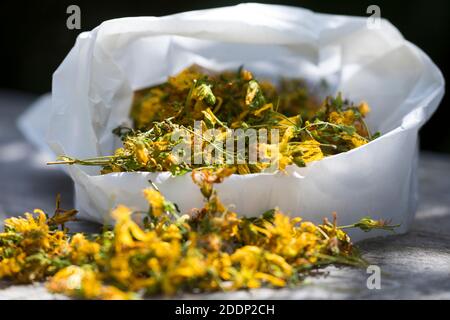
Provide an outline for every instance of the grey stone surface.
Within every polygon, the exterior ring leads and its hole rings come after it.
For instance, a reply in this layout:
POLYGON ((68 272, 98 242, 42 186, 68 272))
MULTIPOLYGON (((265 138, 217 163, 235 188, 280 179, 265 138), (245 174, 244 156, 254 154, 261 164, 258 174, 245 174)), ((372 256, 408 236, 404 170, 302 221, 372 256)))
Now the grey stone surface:
MULTIPOLYGON (((450 156, 428 153, 421 153, 419 170, 421 198, 419 208, 411 230, 408 234, 368 240, 358 244, 365 258, 382 269, 381 289, 369 290, 366 285, 368 275, 365 270, 345 267, 327 267, 318 275, 306 279, 305 283, 297 287, 278 290, 262 289, 229 293, 199 294, 189 294, 179 297, 189 299, 450 299, 450 156)), ((36 97, 15 92, 0 91, 0 222, 7 216, 20 214, 37 207, 50 211, 54 208, 54 195, 61 192, 64 207, 72 208, 73 188, 70 179, 58 169, 45 166, 46 158, 27 143, 15 127, 15 119, 36 97)), ((65 299, 65 297, 47 292, 42 284, 17 286, 4 282, 0 282, 0 299, 65 299)), ((98 226, 85 222, 70 226, 73 231, 89 231, 96 230, 98 226)))

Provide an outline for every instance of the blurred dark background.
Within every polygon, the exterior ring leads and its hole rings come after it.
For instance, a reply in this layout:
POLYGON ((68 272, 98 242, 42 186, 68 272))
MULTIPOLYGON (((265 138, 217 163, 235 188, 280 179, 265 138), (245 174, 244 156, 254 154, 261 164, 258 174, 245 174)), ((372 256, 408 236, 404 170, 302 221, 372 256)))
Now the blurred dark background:
MULTIPOLYGON (((82 31, 91 30, 105 20, 128 16, 158 16, 185 11, 236 4, 240 1, 155 1, 145 0, 109 1, 101 0, 93 1, 59 0, 37 1, 8 1, 2 0, 0 6, 0 33, 1 37, 0 56, 0 89, 14 90, 38 94, 51 91, 51 75, 73 46, 76 36, 82 31), (67 7, 73 3, 81 7, 81 30, 70 30, 66 29, 67 7)), ((339 14, 365 16, 368 5, 375 4, 381 8, 381 16, 389 20, 398 27, 405 37, 423 49, 441 69, 447 79, 449 78, 450 58, 449 35, 450 11, 450 2, 446 0, 377 1, 331 0, 277 1, 260 1, 261 2, 300 6, 320 12, 339 14)), ((421 131, 421 147, 426 150, 450 153, 450 113, 448 109, 449 99, 447 95, 437 112, 421 131)))

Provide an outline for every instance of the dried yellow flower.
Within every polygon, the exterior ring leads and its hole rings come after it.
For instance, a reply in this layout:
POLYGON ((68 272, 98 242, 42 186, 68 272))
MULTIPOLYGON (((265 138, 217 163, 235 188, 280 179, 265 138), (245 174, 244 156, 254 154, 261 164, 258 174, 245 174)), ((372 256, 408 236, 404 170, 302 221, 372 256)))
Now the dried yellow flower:
POLYGON ((28 282, 48 280, 46 286, 50 291, 84 299, 133 299, 139 297, 140 293, 173 295, 185 291, 200 291, 233 290, 266 286, 279 287, 297 283, 305 271, 338 261, 342 264, 365 265, 365 261, 361 259, 353 249, 350 239, 343 229, 357 227, 367 231, 374 229, 393 229, 387 222, 364 218, 353 225, 337 227, 335 216, 332 224, 326 220, 320 225, 287 216, 276 210, 271 210, 256 218, 242 218, 221 203, 213 186, 232 173, 228 168, 216 170, 196 170, 191 175, 205 197, 205 207, 193 210, 190 216, 179 216, 175 205, 165 200, 158 190, 148 189, 143 191, 151 208, 148 215, 141 224, 134 221, 132 209, 120 205, 111 213, 116 222, 114 228, 97 235, 68 234, 66 229, 55 230, 54 221, 66 222, 62 217, 72 218, 72 211, 60 210, 58 201, 54 217, 49 220, 41 210, 35 210, 35 216, 26 213, 24 218, 10 218, 5 221, 5 231, 0 234, 0 279, 6 278, 20 282, 28 282))
POLYGON ((134 128, 119 127, 113 131, 123 139, 123 148, 117 150, 114 155, 81 160, 63 156, 59 161, 50 163, 65 164, 99 165, 103 174, 122 171, 145 171, 152 172, 169 171, 176 176, 203 167, 229 168, 239 175, 279 170, 284 171, 288 165, 304 166, 313 161, 318 161, 325 157, 354 149, 371 141, 376 135, 372 136, 364 120, 370 109, 366 102, 355 105, 343 99, 341 92, 335 97, 328 97, 320 103, 316 92, 299 79, 281 79, 279 84, 256 79, 251 72, 242 68, 236 72, 226 71, 218 73, 209 71, 194 65, 169 78, 165 83, 135 92, 130 114, 134 128), (237 130, 245 135, 266 132, 266 136, 240 147, 237 130), (250 151, 265 149, 271 152, 261 150, 261 154, 271 153, 269 157, 260 158, 250 151), (227 148, 236 144, 238 148, 227 148))

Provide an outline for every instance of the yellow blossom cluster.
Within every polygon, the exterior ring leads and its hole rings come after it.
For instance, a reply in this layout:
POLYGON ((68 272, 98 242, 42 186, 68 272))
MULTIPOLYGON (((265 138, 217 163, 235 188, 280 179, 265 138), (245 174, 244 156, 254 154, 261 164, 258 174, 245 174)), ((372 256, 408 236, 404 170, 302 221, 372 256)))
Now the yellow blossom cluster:
POLYGON ((175 175, 181 175, 201 167, 232 168, 238 174, 283 171, 290 165, 304 166, 311 162, 359 147, 373 140, 377 135, 371 135, 364 119, 371 109, 365 101, 357 105, 343 99, 340 93, 335 97, 327 97, 321 102, 315 89, 298 79, 281 79, 277 85, 262 79, 256 79, 251 72, 242 68, 236 71, 213 72, 194 65, 167 79, 163 84, 135 91, 130 113, 133 128, 118 127, 113 131, 122 138, 123 145, 111 155, 81 160, 62 155, 55 164, 97 165, 102 167, 101 173, 141 171, 155 172, 168 171, 175 175), (255 138, 245 142, 247 135, 255 138))
MULTIPOLYGON (((189 215, 180 215, 175 205, 167 201, 156 188, 143 190, 150 207, 143 221, 136 221, 134 212, 125 206, 119 206, 111 213, 116 222, 113 228, 96 235, 71 234, 65 229, 59 231, 56 227, 73 219, 74 211, 65 211, 59 208, 59 202, 54 216, 50 219, 40 210, 35 210, 35 215, 27 214, 23 217, 5 219, 5 232, 0 233, 0 279, 8 279, 23 283, 47 280, 46 286, 50 291, 78 298, 95 299, 133 299, 145 295, 165 294, 172 295, 187 291, 191 292, 244 289, 265 286, 280 287, 299 282, 311 269, 331 263, 361 265, 365 263, 355 252, 348 236, 335 222, 331 223, 325 220, 323 225, 316 225, 298 218, 291 218, 274 209, 254 218, 242 218, 221 203, 213 186, 232 173, 229 169, 194 171, 192 175, 194 183, 198 185, 205 199, 205 206, 200 209, 193 209, 189 215)), ((353 225, 367 231, 374 228, 392 228, 386 223, 366 218, 353 225)))

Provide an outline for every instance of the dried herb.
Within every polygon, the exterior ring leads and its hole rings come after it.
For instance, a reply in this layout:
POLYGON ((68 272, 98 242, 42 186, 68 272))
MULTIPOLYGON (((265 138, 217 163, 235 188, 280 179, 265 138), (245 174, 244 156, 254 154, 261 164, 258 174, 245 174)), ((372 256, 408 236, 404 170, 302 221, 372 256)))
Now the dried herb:
POLYGON ((5 231, 0 234, 0 279, 8 279, 22 283, 47 280, 46 286, 51 291, 78 298, 93 299, 132 299, 147 295, 161 294, 172 295, 184 292, 205 292, 221 290, 225 291, 266 286, 277 288, 300 283, 309 271, 331 263, 363 267, 367 264, 353 247, 349 237, 342 229, 349 228, 360 228, 366 231, 378 228, 390 230, 394 227, 384 222, 365 218, 353 225, 342 227, 337 226, 335 215, 332 223, 325 219, 321 226, 284 215, 277 209, 270 210, 255 218, 243 218, 222 204, 213 186, 234 172, 226 167, 218 170, 193 170, 192 177, 205 198, 205 206, 200 209, 193 209, 190 215, 180 215, 175 205, 165 199, 156 188, 145 189, 143 196, 147 199, 150 209, 146 212, 133 212, 125 206, 119 206, 111 213, 116 222, 114 228, 95 235, 86 235, 81 233, 69 234, 67 229, 59 230, 53 227, 73 219, 75 211, 64 211, 57 205, 55 216, 49 219, 41 210, 35 210, 35 216, 28 213, 23 217, 5 219, 5 231))
POLYGON ((278 87, 267 81, 255 79, 252 73, 242 68, 235 72, 214 73, 194 65, 160 85, 136 92, 130 114, 135 128, 117 128, 114 132, 122 137, 123 145, 113 155, 81 160, 65 156, 49 164, 73 164, 102 166, 102 173, 140 171, 169 171, 176 175, 185 173, 197 168, 230 168, 239 174, 256 173, 276 169, 283 170, 289 165, 295 164, 301 166, 324 157, 347 151, 365 144, 378 136, 371 134, 364 120, 370 109, 366 102, 355 105, 346 100, 339 94, 335 97, 327 97, 322 103, 303 81, 296 79, 281 79, 278 87), (258 139, 253 145, 249 144, 242 150, 228 148, 230 139, 233 146, 240 145, 235 133, 238 128, 245 138, 250 132, 265 133, 276 131, 276 136, 268 135, 265 141, 258 139), (250 154, 254 150, 259 157, 253 161, 250 154), (199 123, 199 127, 194 126, 195 120, 199 123))

